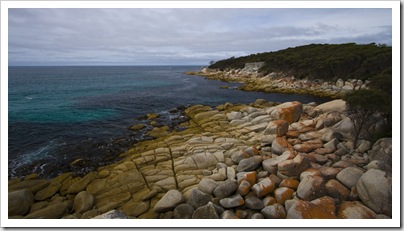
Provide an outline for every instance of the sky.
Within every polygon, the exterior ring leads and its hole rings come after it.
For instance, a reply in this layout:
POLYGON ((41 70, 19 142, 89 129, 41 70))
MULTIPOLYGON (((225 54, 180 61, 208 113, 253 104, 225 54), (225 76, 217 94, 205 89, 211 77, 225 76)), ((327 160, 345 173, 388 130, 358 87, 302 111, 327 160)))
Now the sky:
POLYGON ((215 8, 184 9, 176 8, 101 9, 33 8, 10 8, 8 14, 8 56, 9 65, 119 65, 207 65, 211 60, 215 61, 228 58, 233 56, 237 57, 252 54, 279 50, 297 46, 315 43, 337 44, 354 42, 359 44, 378 43, 392 45, 392 9, 340 8, 280 8, 276 9, 254 8, 225 9, 215 8))

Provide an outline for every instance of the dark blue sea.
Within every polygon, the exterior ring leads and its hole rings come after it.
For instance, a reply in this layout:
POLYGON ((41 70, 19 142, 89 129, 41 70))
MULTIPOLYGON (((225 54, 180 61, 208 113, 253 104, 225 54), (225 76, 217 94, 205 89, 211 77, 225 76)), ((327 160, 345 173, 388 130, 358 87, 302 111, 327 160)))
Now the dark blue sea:
POLYGON ((35 172, 44 177, 54 177, 62 172, 71 171, 81 174, 118 160, 118 155, 140 140, 149 138, 143 135, 151 126, 135 133, 127 128, 132 125, 147 122, 143 117, 148 113, 157 113, 161 115, 157 123, 170 125, 171 129, 182 129, 177 125, 182 121, 181 112, 185 106, 193 104, 202 104, 214 106, 227 102, 236 103, 250 103, 260 98, 276 102, 299 101, 304 103, 313 102, 321 103, 329 100, 308 95, 278 94, 239 91, 234 89, 241 84, 207 80, 202 77, 185 75, 184 72, 201 70, 200 66, 104 66, 95 66, 87 67, 9 67, 8 85, 8 122, 9 130, 8 159, 9 177, 24 176, 35 172), (83 159, 75 165, 69 164, 76 159, 83 159), (221 89, 225 85, 232 89, 221 89))

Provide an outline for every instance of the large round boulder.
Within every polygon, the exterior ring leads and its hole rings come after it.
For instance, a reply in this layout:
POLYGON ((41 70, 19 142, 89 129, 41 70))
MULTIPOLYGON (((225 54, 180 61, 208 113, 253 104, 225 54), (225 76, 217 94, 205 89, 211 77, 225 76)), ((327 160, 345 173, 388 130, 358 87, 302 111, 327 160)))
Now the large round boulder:
POLYGON ((392 184, 391 177, 381 170, 377 169, 371 169, 363 174, 358 181, 356 185, 359 197, 363 203, 377 213, 386 214, 384 215, 391 216, 392 214, 392 184))

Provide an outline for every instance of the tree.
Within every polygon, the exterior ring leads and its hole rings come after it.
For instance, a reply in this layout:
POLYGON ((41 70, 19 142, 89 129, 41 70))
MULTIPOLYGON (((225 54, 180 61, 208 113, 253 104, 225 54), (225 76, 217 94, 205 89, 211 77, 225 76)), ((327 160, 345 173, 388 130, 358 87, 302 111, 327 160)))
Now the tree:
POLYGON ((364 137, 368 138, 375 137, 376 134, 372 134, 370 130, 378 121, 382 120, 386 120, 387 124, 389 124, 389 115, 391 115, 391 96, 385 92, 375 89, 363 89, 346 94, 344 98, 347 103, 349 116, 354 126, 354 146, 355 148, 360 137, 364 137))
POLYGON ((209 65, 211 65, 215 64, 215 61, 213 60, 212 59, 209 63, 209 65))

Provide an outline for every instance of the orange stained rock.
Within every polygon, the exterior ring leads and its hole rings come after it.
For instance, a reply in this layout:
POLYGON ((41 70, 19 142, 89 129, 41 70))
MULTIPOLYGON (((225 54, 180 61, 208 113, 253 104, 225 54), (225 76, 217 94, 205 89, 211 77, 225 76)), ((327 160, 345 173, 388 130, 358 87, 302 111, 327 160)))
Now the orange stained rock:
POLYGON ((258 197, 262 197, 272 192, 275 188, 275 182, 273 181, 268 177, 265 178, 260 182, 256 184, 253 186, 253 190, 258 197))
POLYGON ((294 131, 290 130, 286 133, 286 137, 289 138, 299 138, 297 137, 301 134, 297 131, 294 131))
POLYGON ((288 211, 287 218, 290 219, 333 219, 337 218, 334 214, 330 212, 330 208, 328 208, 332 205, 326 204, 330 202, 325 201, 327 202, 326 203, 320 205, 309 202, 308 201, 298 200, 292 205, 288 211))
POLYGON ((286 200, 291 199, 292 199, 294 191, 295 190, 285 187, 281 187, 276 189, 275 188, 274 195, 277 203, 284 205, 286 200))
POLYGON ((238 193, 242 196, 244 196, 248 194, 250 190, 251 185, 247 180, 243 180, 240 184, 238 188, 238 193))
POLYGON ((276 199, 274 197, 270 196, 266 196, 263 200, 265 206, 267 206, 272 205, 276 203, 276 199))
POLYGON ((256 183, 257 177, 257 172, 255 171, 251 171, 253 172, 247 172, 240 181, 241 184, 241 181, 245 180, 249 182, 251 184, 249 185, 254 185, 256 183))
POLYGON ((300 182, 296 180, 292 179, 285 179, 280 183, 279 187, 286 187, 290 188, 294 190, 296 190, 300 182))

